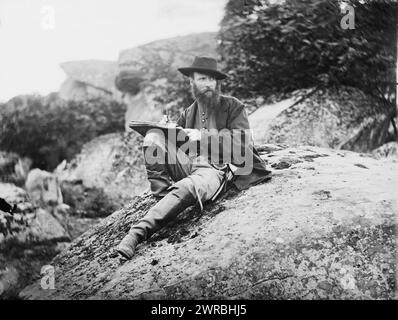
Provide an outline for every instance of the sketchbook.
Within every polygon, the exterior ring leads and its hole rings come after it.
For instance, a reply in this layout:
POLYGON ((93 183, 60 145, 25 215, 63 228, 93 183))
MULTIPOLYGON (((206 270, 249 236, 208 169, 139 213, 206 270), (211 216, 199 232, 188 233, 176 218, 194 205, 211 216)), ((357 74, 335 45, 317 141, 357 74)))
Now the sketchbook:
POLYGON ((149 130, 156 129, 161 130, 165 134, 166 138, 172 137, 177 138, 178 136, 180 142, 183 142, 189 140, 188 136, 185 132, 181 126, 175 126, 175 124, 160 123, 148 121, 140 121, 134 120, 129 123, 129 127, 137 132, 143 136, 145 136, 149 130))

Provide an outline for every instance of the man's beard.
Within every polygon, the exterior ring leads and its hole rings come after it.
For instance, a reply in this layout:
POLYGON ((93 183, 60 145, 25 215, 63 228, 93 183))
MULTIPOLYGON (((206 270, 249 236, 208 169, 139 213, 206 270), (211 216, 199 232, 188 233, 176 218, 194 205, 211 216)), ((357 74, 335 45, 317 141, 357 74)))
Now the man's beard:
POLYGON ((201 105, 205 107, 209 110, 211 111, 215 110, 215 109, 219 102, 220 90, 218 84, 217 85, 215 89, 216 90, 210 89, 209 89, 203 92, 201 92, 194 82, 192 88, 192 94, 193 98, 197 100, 201 105), (208 93, 211 92, 211 94, 208 93))

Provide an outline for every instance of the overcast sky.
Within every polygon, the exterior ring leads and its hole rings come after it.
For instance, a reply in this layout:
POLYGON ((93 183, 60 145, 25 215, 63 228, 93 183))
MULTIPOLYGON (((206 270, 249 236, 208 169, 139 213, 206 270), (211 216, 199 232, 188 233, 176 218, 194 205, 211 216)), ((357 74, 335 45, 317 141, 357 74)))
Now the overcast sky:
POLYGON ((63 61, 91 59, 117 60, 119 51, 155 40, 197 32, 214 31, 218 30, 226 0, 32 0, 0 0, 0 101, 5 101, 18 94, 38 93, 43 94, 58 90, 62 82, 66 77, 59 65, 63 61))

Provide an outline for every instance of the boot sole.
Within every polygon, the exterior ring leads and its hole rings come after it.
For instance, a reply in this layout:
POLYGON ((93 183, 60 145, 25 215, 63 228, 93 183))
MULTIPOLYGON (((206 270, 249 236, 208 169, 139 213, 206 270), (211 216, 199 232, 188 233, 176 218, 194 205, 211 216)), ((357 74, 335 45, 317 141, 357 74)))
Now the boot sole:
POLYGON ((125 258, 129 260, 134 256, 134 251, 132 254, 131 251, 123 249, 124 248, 116 248, 116 251, 125 258))

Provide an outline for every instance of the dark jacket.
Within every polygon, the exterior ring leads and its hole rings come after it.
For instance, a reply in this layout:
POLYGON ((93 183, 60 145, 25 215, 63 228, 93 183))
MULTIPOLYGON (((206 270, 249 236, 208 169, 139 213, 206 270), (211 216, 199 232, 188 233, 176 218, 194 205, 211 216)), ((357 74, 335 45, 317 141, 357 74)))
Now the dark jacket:
MULTIPOLYGON (((215 112, 217 130, 226 129, 230 130, 235 129, 250 130, 250 128, 247 113, 245 109, 245 105, 235 97, 220 95, 220 104, 215 112)), ((250 173, 243 175, 235 175, 233 182, 236 187, 240 190, 246 189, 253 185, 257 184, 271 177, 271 171, 266 170, 266 165, 263 159, 262 160, 257 151, 251 143, 249 146, 244 146, 249 155, 253 157, 253 167, 250 173)), ((184 128, 195 128, 195 116, 198 111, 198 105, 196 100, 191 106, 184 110, 177 122, 178 125, 184 128)), ((242 166, 233 162, 232 160, 233 165, 242 166)))

